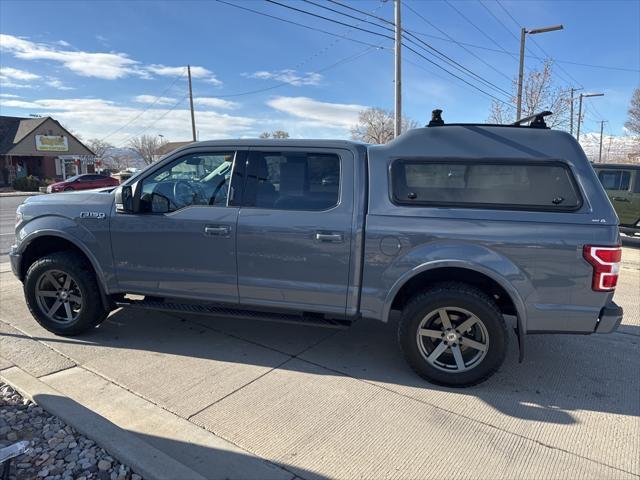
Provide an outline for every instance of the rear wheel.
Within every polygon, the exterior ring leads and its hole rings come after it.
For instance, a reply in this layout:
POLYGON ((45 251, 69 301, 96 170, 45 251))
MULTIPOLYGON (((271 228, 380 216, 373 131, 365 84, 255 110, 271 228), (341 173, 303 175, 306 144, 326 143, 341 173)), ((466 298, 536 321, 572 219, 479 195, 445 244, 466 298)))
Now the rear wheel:
POLYGON ((57 252, 38 259, 30 267, 25 277, 24 288, 27 303, 32 314, 39 324, 53 333, 70 336, 80 334, 93 328, 105 319, 108 313, 103 307, 94 273, 81 255, 71 252, 57 252))
POLYGON ((410 366, 421 376, 432 383, 450 386, 469 386, 482 382, 493 374, 502 364, 507 350, 508 336, 505 322, 493 299, 481 291, 468 285, 459 283, 447 283, 435 287, 413 298, 404 308, 398 331, 400 345, 410 366))

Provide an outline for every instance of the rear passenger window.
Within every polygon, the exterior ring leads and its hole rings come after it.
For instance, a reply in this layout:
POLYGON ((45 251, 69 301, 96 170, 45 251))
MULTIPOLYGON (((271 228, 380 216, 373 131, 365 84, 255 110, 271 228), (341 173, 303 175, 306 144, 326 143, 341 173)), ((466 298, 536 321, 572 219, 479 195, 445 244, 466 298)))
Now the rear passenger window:
POLYGON ((520 163, 463 162, 459 161, 446 162, 407 160, 396 160, 392 166, 392 182, 393 198, 396 203, 411 205, 423 205, 496 208, 564 211, 577 209, 582 203, 571 174, 567 167, 559 163, 538 163, 534 164, 520 163))
POLYGON ((339 197, 340 169, 340 160, 336 154, 325 154, 298 152, 252 152, 250 156, 244 200, 246 206, 287 210, 325 210, 337 205, 339 197))
POLYGON ((601 170, 598 175, 601 182, 606 190, 627 191, 630 185, 631 174, 629 171, 601 170))

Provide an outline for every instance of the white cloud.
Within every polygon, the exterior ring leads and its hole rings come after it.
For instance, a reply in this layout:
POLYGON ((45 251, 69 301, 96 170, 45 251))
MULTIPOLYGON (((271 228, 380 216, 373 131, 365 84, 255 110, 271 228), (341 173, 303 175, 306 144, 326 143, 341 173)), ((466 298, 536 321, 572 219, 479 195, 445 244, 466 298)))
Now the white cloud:
POLYGON ((213 97, 197 97, 193 99, 196 105, 212 107, 224 109, 233 109, 238 107, 239 103, 226 100, 213 97))
MULTIPOLYGON (((30 113, 41 113, 51 116, 73 130, 78 132, 86 138, 101 138, 126 124, 125 128, 107 139, 114 144, 120 144, 130 137, 141 133, 162 134, 169 140, 177 141, 191 138, 190 112, 186 102, 173 110, 169 107, 151 108, 145 111, 143 107, 128 107, 103 99, 69 98, 71 99, 42 99, 29 101, 0 99, 0 107, 26 110, 30 113), (130 122, 139 115, 135 122, 130 122)), ((201 139, 233 138, 253 133, 257 128, 255 119, 242 116, 235 116, 209 111, 196 111, 196 123, 201 139)))
POLYGON ((12 53, 15 57, 28 60, 48 60, 58 62, 68 69, 81 76, 109 79, 118 79, 135 73, 138 62, 131 59, 124 53, 94 53, 78 51, 63 50, 40 43, 37 43, 10 35, 0 34, 0 49, 12 53))
POLYGON ((285 70, 269 71, 258 71, 251 74, 246 74, 244 75, 250 78, 254 78, 264 80, 274 80, 290 84, 295 86, 310 85, 318 85, 322 80, 322 75, 312 72, 305 73, 290 69, 283 69, 285 70))
POLYGON ((66 91, 70 90, 74 90, 74 87, 71 87, 66 85, 60 80, 54 77, 48 77, 47 81, 47 85, 56 89, 66 91))
POLYGON ((27 71, 14 68, 10 67, 0 67, 0 78, 5 78, 13 80, 32 81, 40 78, 40 76, 36 74, 27 71))
POLYGON ((4 93, 0 93, 0 97, 3 98, 20 98, 20 96, 19 95, 4 93))
POLYGON ((352 126, 357 123, 359 112, 369 107, 355 104, 345 104, 321 102, 307 97, 277 97, 266 102, 270 107, 298 118, 304 120, 307 125, 319 127, 348 129, 352 126))
POLYGON ((147 104, 166 105, 170 105, 176 102, 176 98, 164 97, 158 97, 151 95, 138 95, 133 99, 138 103, 147 104))
MULTIPOLYGON (((186 74, 186 66, 175 66, 175 67, 158 64, 153 64, 146 67, 146 70, 157 75, 164 76, 170 76, 175 77, 186 74)), ((217 79, 213 72, 201 66, 191 66, 191 78, 202 79, 217 86, 222 85, 221 81, 217 79)))
MULTIPOLYGON (((69 44, 62 40, 50 44, 38 43, 11 35, 0 34, 0 51, 11 53, 14 57, 26 60, 46 60, 60 63, 69 70, 81 76, 113 80, 131 76, 135 76, 146 79, 152 78, 152 74, 160 76, 172 76, 177 77, 186 72, 186 66, 167 66, 159 64, 145 65, 131 58, 127 54, 119 52, 89 52, 77 50, 68 50, 69 44)), ((192 77, 219 86, 223 83, 212 72, 203 66, 191 66, 192 77)))

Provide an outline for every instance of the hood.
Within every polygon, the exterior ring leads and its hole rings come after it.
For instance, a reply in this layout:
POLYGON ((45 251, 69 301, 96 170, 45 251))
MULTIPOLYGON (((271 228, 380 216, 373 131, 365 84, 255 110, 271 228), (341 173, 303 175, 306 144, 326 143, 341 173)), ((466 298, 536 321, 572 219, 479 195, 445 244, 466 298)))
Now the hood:
POLYGON ((111 193, 111 189, 102 189, 100 190, 94 190, 75 192, 56 193, 44 195, 39 195, 28 197, 19 207, 18 211, 28 220, 43 216, 50 215, 66 217, 75 220, 85 217, 89 217, 104 214, 104 217, 109 217, 111 212, 115 196, 111 193))

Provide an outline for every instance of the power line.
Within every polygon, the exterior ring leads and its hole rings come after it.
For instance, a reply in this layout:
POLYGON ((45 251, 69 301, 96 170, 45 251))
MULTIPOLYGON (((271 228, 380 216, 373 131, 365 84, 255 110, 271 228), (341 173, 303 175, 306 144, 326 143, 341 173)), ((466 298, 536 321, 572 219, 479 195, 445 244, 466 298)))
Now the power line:
MULTIPOLYGON (((522 24, 515 19, 515 18, 501 2, 500 0, 495 0, 500 7, 511 19, 519 28, 522 28, 522 24)), ((577 80, 565 69, 560 65, 557 67, 562 71, 568 76, 570 80, 563 79, 568 83, 571 85, 572 81, 581 88, 584 86, 577 80)), ((547 58, 554 58, 546 52, 532 36, 531 40, 538 48, 547 58)))
MULTIPOLYGON (((441 29, 436 25, 431 22, 415 10, 409 5, 405 2, 405 7, 426 23, 446 36, 450 41, 455 43, 464 50, 500 75, 509 80, 511 80, 511 78, 483 59, 472 51, 465 47, 463 43, 456 40, 452 37, 445 31, 441 29)), ((411 32, 415 35, 417 33, 411 32)))
POLYGON ((497 42, 483 30, 479 27, 471 20, 452 4, 447 0, 443 1, 448 5, 477 30, 485 37, 491 41, 494 44, 501 50, 505 53, 509 54, 515 59, 517 59, 517 56, 510 53, 506 50, 497 42))
POLYGON ((129 141, 147 131, 154 126, 161 120, 174 110, 175 108, 186 100, 189 95, 188 92, 178 100, 171 108, 166 111, 160 116, 153 121, 153 122, 142 129, 136 132, 135 134, 131 135, 121 142, 121 146, 126 146, 129 141))
MULTIPOLYGON (((451 66, 468 75, 475 77, 487 86, 496 90, 510 97, 511 94, 458 62, 453 59, 438 49, 414 35, 409 31, 404 28, 404 33, 412 38, 405 38, 411 43, 426 51, 431 55, 435 55, 431 52, 435 52, 440 58, 451 66), (421 45, 416 44, 417 40, 421 45)), ((335 9, 324 5, 319 4, 311 0, 302 0, 302 1, 350 18, 371 24, 389 31, 394 32, 394 29, 385 25, 379 25, 375 23, 335 9)), ((405 6, 415 13, 415 11, 405 4, 405 6)), ((335 3, 342 5, 338 2, 335 3)))
MULTIPOLYGON (((302 9, 283 4, 275 0, 264 0, 267 2, 295 11, 331 22, 352 27, 370 34, 393 40, 395 37, 370 30, 357 27, 338 20, 321 15, 302 9)), ((509 97, 511 94, 476 74, 428 44, 414 36, 417 40, 425 45, 430 49, 435 51, 448 61, 450 65, 454 64, 494 88, 498 90, 509 97)), ((408 49, 422 58, 436 66, 449 74, 497 100, 502 101, 493 95, 481 89, 426 57, 404 43, 403 45, 408 49)), ((414 45, 416 41, 410 40, 409 39, 414 45)))
POLYGON ((185 75, 187 69, 185 67, 182 73, 177 77, 174 80, 160 95, 156 97, 155 101, 149 105, 139 113, 133 117, 127 122, 105 136, 99 140, 103 141, 112 136, 116 133, 120 131, 141 117, 145 113, 158 103, 161 99, 176 83, 180 79, 185 75))

